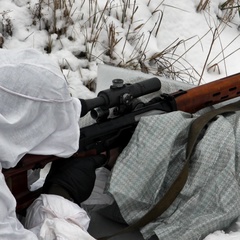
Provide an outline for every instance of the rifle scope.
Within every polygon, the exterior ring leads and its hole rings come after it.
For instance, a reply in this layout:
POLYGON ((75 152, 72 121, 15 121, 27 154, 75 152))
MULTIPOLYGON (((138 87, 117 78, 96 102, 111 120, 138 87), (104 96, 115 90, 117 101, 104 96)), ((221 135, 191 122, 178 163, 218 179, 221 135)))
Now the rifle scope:
POLYGON ((131 84, 124 84, 124 81, 121 79, 114 79, 112 84, 109 89, 105 90, 99 92, 96 98, 84 100, 85 99, 80 99, 82 106, 81 117, 85 116, 88 112, 95 108, 99 107, 103 107, 107 109, 117 106, 121 104, 128 104, 128 102, 135 98, 154 92, 160 90, 161 86, 161 82, 158 78, 154 77, 137 83, 131 84))

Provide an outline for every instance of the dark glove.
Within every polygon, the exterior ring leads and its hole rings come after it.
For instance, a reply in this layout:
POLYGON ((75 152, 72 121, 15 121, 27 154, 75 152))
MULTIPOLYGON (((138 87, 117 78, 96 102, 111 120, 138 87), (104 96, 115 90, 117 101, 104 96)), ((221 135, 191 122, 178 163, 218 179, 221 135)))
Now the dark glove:
POLYGON ((79 204, 87 199, 90 195, 93 189, 96 177, 95 172, 96 168, 103 166, 107 160, 106 156, 102 155, 92 156, 83 158, 79 158, 73 157, 66 159, 61 159, 53 162, 50 170, 46 178, 45 182, 43 186, 43 193, 60 195, 79 204))

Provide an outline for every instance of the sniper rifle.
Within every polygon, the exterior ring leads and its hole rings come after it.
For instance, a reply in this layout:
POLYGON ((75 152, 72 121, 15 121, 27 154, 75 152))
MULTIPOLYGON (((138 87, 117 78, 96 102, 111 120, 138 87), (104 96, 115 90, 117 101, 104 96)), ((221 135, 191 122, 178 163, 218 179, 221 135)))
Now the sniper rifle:
MULTIPOLYGON (((240 74, 236 74, 231 76, 209 83, 186 90, 180 90, 171 94, 160 94, 149 101, 145 102, 141 100, 142 96, 158 91, 161 87, 161 81, 157 78, 153 78, 133 84, 124 84, 123 80, 119 79, 113 80, 113 84, 109 89, 101 91, 96 98, 86 100, 80 99, 82 106, 81 118, 90 112, 92 118, 96 120, 94 124, 81 128, 81 132, 79 149, 76 155, 80 157, 92 154, 98 154, 104 152, 109 153, 112 148, 126 146, 131 136, 141 117, 144 116, 180 110, 190 113, 193 113, 203 108, 240 96, 240 74)), ((27 171, 31 169, 42 168, 48 163, 60 159, 55 156, 25 155, 16 167, 11 169, 3 169, 6 181, 17 202, 17 212, 20 213, 30 205, 33 200, 39 196, 41 190, 30 192, 28 188, 27 171)))
POLYGON ((85 116, 90 110, 92 118, 96 120, 95 124, 82 128, 81 132, 79 152, 85 152, 93 149, 98 153, 109 150, 123 142, 123 147, 127 144, 137 124, 142 116, 165 113, 180 110, 190 113, 194 113, 203 108, 240 96, 240 74, 236 74, 204 85, 202 85, 185 91, 181 90, 171 94, 162 94, 145 103, 137 98, 138 97, 160 90, 161 86, 161 81, 157 78, 153 78, 137 83, 131 85, 123 83, 123 80, 119 79, 113 80, 113 85, 107 90, 99 92, 97 98, 86 100, 80 99, 82 106, 82 111, 81 116, 85 116), (110 108, 113 108, 111 113, 110 108))

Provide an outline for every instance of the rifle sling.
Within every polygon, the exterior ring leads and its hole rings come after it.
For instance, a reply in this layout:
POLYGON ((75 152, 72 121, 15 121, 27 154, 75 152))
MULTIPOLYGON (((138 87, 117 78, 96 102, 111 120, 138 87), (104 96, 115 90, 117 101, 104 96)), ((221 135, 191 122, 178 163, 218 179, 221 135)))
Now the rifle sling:
POLYGON ((200 116, 193 121, 190 127, 188 135, 188 140, 186 148, 186 158, 184 166, 182 170, 162 199, 160 199, 156 205, 146 214, 140 219, 138 221, 119 231, 114 234, 108 236, 97 238, 99 240, 107 240, 115 236, 120 235, 134 231, 141 228, 145 226, 149 223, 157 219, 163 212, 167 210, 170 205, 171 205, 178 195, 183 188, 187 180, 188 176, 188 169, 191 156, 199 136, 201 132, 207 124, 215 117, 220 114, 234 112, 240 110, 240 101, 239 101, 229 104, 218 109, 215 109, 200 116))

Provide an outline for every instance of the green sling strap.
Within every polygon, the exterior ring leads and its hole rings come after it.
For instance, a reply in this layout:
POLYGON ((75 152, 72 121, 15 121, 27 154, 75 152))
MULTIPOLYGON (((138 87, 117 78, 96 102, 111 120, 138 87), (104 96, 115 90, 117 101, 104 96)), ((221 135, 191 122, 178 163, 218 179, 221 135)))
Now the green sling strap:
POLYGON ((188 135, 188 140, 186 148, 186 158, 184 166, 182 170, 178 176, 164 196, 153 208, 140 219, 136 222, 120 231, 108 236, 97 238, 99 240, 107 240, 115 236, 134 231, 143 227, 156 219, 171 205, 178 195, 183 188, 187 180, 188 176, 188 171, 190 159, 195 146, 197 142, 199 136, 201 132, 207 124, 215 117, 220 114, 234 112, 240 110, 240 101, 239 101, 229 104, 218 109, 215 109, 200 116, 193 121, 190 127, 188 135))

